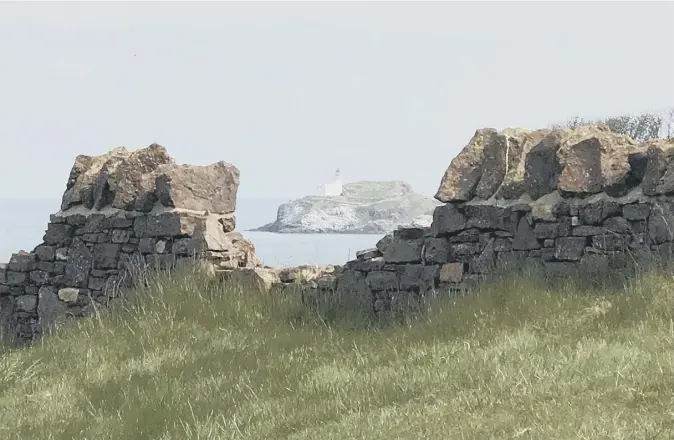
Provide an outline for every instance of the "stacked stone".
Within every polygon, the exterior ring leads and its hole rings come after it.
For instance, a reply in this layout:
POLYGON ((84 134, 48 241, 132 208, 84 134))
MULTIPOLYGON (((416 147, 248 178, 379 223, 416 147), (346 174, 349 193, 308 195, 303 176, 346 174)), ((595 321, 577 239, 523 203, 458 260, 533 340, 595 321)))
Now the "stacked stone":
POLYGON ((447 203, 435 209, 431 228, 403 228, 383 238, 375 248, 358 253, 356 259, 346 263, 344 271, 337 276, 323 279, 318 288, 307 291, 312 294, 327 295, 335 291, 349 291, 368 299, 375 312, 396 309, 398 301, 416 300, 421 292, 466 290, 497 268, 536 264, 552 275, 570 275, 588 259, 629 251, 638 256, 647 253, 670 258, 674 232, 674 143, 666 142, 639 145, 624 136, 616 135, 601 126, 589 126, 574 130, 479 130, 469 144, 451 164, 442 181, 436 199, 447 203))
POLYGON ((154 145, 131 153, 119 148, 99 157, 80 156, 76 161, 63 200, 62 210, 51 216, 42 243, 31 252, 20 252, 13 255, 9 263, 0 265, 0 324, 21 340, 33 339, 58 318, 64 316, 81 316, 89 314, 97 304, 105 305, 130 281, 130 269, 171 267, 181 260, 192 261, 196 256, 209 262, 218 270, 259 266, 253 245, 235 231, 234 204, 239 171, 231 165, 222 163, 206 167, 192 167, 173 164, 163 147, 154 145))

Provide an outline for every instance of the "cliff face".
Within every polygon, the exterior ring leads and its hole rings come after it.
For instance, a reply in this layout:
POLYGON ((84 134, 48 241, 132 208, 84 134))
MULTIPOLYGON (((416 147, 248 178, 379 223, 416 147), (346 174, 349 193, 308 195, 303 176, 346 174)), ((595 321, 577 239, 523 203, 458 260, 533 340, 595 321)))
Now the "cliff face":
POLYGON ((363 234, 384 234, 392 231, 401 225, 408 225, 418 222, 423 223, 439 204, 431 198, 415 193, 408 183, 397 181, 378 182, 374 181, 362 181, 344 184, 342 196, 309 196, 286 203, 279 207, 276 221, 254 230, 281 233, 340 233, 363 234))

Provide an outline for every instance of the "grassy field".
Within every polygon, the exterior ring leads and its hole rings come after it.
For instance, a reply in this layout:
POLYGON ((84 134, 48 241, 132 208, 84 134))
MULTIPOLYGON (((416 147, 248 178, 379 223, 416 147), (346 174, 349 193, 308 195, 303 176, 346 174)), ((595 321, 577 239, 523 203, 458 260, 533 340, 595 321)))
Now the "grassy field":
POLYGON ((368 315, 348 313, 348 307, 307 311, 295 295, 267 295, 213 281, 198 272, 153 278, 126 309, 79 322, 29 348, 0 351, 0 439, 121 439, 310 439, 674 439, 674 278, 663 274, 642 274, 621 287, 590 289, 576 281, 551 286, 535 276, 498 277, 470 296, 431 301, 423 314, 391 325, 375 324, 368 315))

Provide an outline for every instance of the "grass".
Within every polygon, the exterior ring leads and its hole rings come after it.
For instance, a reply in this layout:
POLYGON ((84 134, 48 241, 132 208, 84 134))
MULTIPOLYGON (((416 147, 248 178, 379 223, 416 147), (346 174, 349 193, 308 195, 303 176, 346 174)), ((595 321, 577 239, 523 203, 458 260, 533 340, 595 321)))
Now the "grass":
POLYGON ((0 351, 0 439, 125 439, 311 439, 674 439, 674 278, 664 273, 643 273, 618 286, 589 288, 576 280, 551 284, 533 274, 496 277, 469 296, 430 300, 422 314, 394 323, 377 323, 368 313, 349 313, 348 304, 323 305, 319 311, 306 309, 295 294, 266 294, 216 281, 197 271, 150 277, 129 305, 93 319, 80 320, 30 347, 0 351))

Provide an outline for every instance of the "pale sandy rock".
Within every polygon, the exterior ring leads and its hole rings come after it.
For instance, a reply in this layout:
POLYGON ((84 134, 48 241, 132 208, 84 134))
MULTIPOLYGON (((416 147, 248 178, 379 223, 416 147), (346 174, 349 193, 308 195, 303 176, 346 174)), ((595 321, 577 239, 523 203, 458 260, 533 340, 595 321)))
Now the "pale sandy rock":
POLYGON ((62 301, 69 303, 73 303, 77 301, 79 294, 79 289, 75 288, 62 288, 58 290, 58 298, 62 301))
MULTIPOLYGON (((622 196, 639 183, 645 164, 643 157, 647 148, 638 145, 629 137, 613 133, 604 125, 587 125, 572 129, 546 129, 534 131, 519 129, 506 129, 500 132, 493 129, 478 130, 469 143, 451 163, 445 173, 435 197, 442 202, 460 202, 498 198, 512 199, 527 195, 534 200, 557 189, 568 195, 590 195, 605 191, 613 196, 622 196)), ((658 169, 663 173, 664 165, 658 169)))
POLYGON ((213 213, 225 214, 234 212, 236 207, 236 197, 239 184, 239 170, 233 165, 222 161, 211 165, 201 166, 169 164, 160 167, 156 179, 157 196, 161 204, 168 207, 177 207, 199 211, 207 210, 213 213))
POLYGON ((254 268, 237 268, 232 270, 228 275, 228 279, 245 287, 252 286, 264 292, 268 292, 274 285, 281 284, 277 270, 269 268, 256 267, 254 268))

